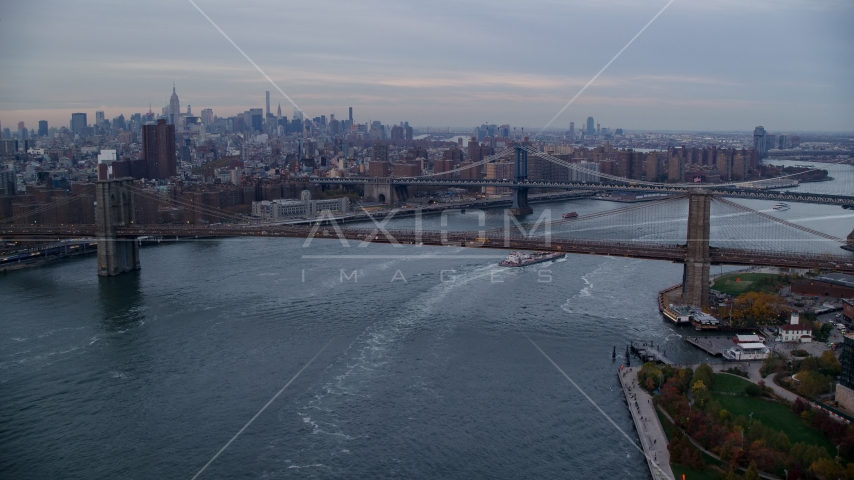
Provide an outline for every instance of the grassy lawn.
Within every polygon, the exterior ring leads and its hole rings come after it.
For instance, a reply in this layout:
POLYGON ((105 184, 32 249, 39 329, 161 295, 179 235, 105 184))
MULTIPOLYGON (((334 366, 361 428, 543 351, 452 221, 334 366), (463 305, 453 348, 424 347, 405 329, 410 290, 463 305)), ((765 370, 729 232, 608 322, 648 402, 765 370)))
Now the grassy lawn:
POLYGON ((724 395, 712 392, 712 397, 734 416, 743 415, 747 417, 752 413, 754 419, 760 420, 763 424, 776 430, 785 432, 792 444, 800 442, 822 446, 830 453, 836 454, 835 446, 819 431, 807 425, 787 407, 783 405, 745 396, 738 396, 724 395))
POLYGON ((716 278, 712 288, 726 294, 736 296, 749 291, 764 291, 774 293, 779 289, 779 286, 775 288, 772 284, 766 284, 760 283, 760 279, 769 278, 779 280, 780 276, 775 274, 755 273, 737 273, 716 278))
POLYGON ((743 393, 746 386, 752 383, 746 379, 730 374, 715 374, 713 380, 714 384, 712 390, 714 392, 719 392, 741 394, 743 393))

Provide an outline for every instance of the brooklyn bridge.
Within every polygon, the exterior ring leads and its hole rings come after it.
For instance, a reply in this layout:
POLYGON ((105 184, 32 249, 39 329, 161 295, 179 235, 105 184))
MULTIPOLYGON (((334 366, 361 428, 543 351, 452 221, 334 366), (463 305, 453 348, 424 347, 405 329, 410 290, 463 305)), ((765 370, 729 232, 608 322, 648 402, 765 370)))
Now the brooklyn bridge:
MULTIPOLYGON (((201 209, 217 222, 205 224, 138 224, 135 205, 138 200, 159 196, 128 179, 107 179, 96 182, 95 225, 45 225, 28 223, 26 218, 9 218, 0 223, 0 239, 20 241, 56 241, 64 239, 97 239, 97 275, 111 276, 141 268, 138 238, 290 237, 304 239, 304 247, 315 241, 340 242, 343 248, 374 243, 389 244, 407 251, 426 246, 552 251, 578 254, 617 256, 683 263, 683 303, 699 306, 709 305, 709 272, 711 265, 732 265, 831 270, 854 274, 854 254, 849 253, 847 241, 750 208, 727 198, 748 198, 847 206, 854 203, 854 196, 762 191, 742 184, 711 185, 659 184, 601 175, 596 182, 527 182, 527 155, 535 153, 571 169, 578 167, 519 144, 514 148, 516 177, 499 183, 513 191, 513 207, 506 212, 504 226, 488 228, 479 224, 468 230, 431 230, 422 228, 418 211, 414 228, 391 228, 387 223, 398 210, 393 210, 380 221, 367 215, 368 226, 344 227, 330 214, 324 214, 309 225, 275 224, 209 207, 182 204, 180 199, 171 200, 178 206, 201 209), (630 189, 662 193, 660 199, 569 218, 552 218, 549 209, 536 217, 527 201, 530 188, 550 188, 576 190, 630 189)), ((393 179, 347 178, 342 179, 312 178, 317 183, 360 183, 366 186, 365 196, 382 194, 386 203, 395 203, 396 198, 404 194, 405 186, 422 184, 469 186, 486 182, 425 177, 393 179)), ((42 208, 60 208, 67 199, 42 208)))

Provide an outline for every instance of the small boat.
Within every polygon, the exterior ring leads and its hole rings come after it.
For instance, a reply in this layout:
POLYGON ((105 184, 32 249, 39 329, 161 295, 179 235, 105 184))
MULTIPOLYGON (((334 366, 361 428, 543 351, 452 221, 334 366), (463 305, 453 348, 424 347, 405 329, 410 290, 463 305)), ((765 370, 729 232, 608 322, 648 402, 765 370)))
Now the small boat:
POLYGON ((781 211, 789 210, 789 205, 781 202, 782 203, 777 203, 773 208, 774 210, 781 211))
POLYGON ((577 213, 573 211, 573 212, 564 213, 562 216, 563 219, 579 218, 577 213))
POLYGON ((515 251, 510 253, 506 259, 498 264, 499 266, 508 267, 522 267, 534 264, 565 257, 565 253, 555 252, 544 252, 540 251, 530 252, 515 251))

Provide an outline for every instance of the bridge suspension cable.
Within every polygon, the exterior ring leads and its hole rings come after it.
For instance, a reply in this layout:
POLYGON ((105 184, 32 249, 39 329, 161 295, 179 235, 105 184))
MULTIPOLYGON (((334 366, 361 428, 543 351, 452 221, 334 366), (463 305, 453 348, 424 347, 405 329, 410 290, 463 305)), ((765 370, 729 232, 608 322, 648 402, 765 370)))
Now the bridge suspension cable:
POLYGON ((839 256, 842 240, 831 235, 810 229, 717 197, 713 197, 711 208, 710 231, 710 246, 714 248, 755 252, 771 255, 777 253, 801 255, 828 255, 839 256))
POLYGON ((713 197, 715 201, 717 201, 752 214, 777 223, 823 238, 844 244, 846 241, 843 239, 799 225, 764 213, 739 204, 723 198, 713 197))
POLYGON ((61 199, 17 215, 0 220, 0 223, 13 223, 18 219, 30 217, 35 215, 39 215, 43 213, 66 205, 72 202, 82 199, 84 196, 84 192, 78 192, 78 193, 63 197, 61 199))
MULTIPOLYGON (((666 199, 651 201, 584 215, 570 219, 561 219, 542 225, 528 223, 523 226, 524 236, 535 237, 547 236, 546 228, 553 241, 564 241, 568 239, 605 244, 614 243, 622 245, 669 247, 685 246, 686 240, 686 231, 684 227, 687 217, 687 202, 682 201, 687 195, 677 195, 666 199)), ((518 227, 510 226, 510 230, 502 234, 515 234, 518 227)))
POLYGON ((253 223, 251 220, 241 216, 215 207, 199 204, 182 199, 169 197, 165 198, 161 195, 142 188, 135 185, 128 185, 127 190, 134 195, 157 201, 158 203, 171 204, 193 210, 211 217, 223 220, 229 220, 235 223, 245 223, 249 224, 253 223))

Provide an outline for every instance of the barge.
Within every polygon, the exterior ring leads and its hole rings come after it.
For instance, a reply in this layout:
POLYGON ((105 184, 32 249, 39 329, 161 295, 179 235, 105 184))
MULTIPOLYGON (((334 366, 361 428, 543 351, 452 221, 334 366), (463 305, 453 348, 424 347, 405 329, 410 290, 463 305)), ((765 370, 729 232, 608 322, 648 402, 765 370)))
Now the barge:
POLYGON ((499 263, 499 266, 508 267, 522 267, 538 263, 540 263, 565 257, 566 253, 554 252, 542 252, 538 251, 532 252, 514 251, 509 254, 507 258, 499 263))

